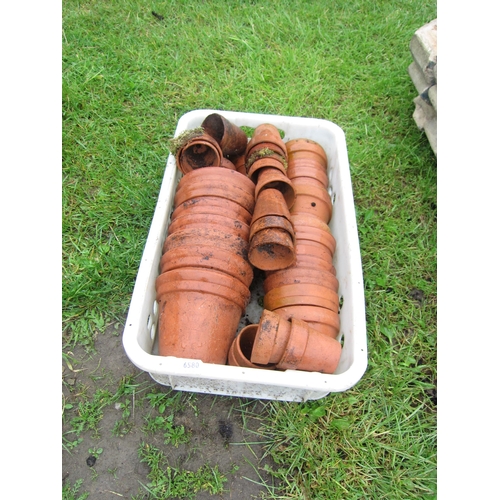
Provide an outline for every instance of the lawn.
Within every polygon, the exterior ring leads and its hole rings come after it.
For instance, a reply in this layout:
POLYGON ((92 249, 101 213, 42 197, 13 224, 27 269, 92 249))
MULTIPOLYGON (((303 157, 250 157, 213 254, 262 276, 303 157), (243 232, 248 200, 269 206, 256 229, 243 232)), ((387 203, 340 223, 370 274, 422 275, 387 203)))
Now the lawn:
POLYGON ((63 347, 65 357, 78 347, 92 353, 96 340, 111 325, 123 326, 169 152, 168 145, 180 116, 193 109, 214 109, 321 118, 337 123, 346 134, 364 275, 369 364, 363 379, 351 390, 308 403, 269 403, 259 417, 269 459, 265 472, 282 486, 265 490, 268 498, 351 499, 436 498, 436 413, 437 409, 436 328, 437 315, 436 254, 437 177, 436 160, 423 132, 418 131, 412 119, 415 90, 407 72, 411 59, 408 44, 415 30, 436 17, 436 2, 351 0, 342 2, 264 1, 66 1, 63 5, 62 67, 63 113, 63 347))

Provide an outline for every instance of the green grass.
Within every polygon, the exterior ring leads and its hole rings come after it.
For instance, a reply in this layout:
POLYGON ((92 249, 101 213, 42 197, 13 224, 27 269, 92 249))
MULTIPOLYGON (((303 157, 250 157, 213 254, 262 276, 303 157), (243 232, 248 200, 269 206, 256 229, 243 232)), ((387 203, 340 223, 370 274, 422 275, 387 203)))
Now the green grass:
POLYGON ((264 1, 151 2, 120 0, 113 2, 67 0, 63 10, 63 314, 64 344, 93 348, 93 341, 112 320, 124 320, 155 205, 171 138, 181 115, 193 109, 208 108, 323 118, 339 124, 346 133, 364 273, 369 355, 369 368, 361 381, 350 391, 305 404, 271 403, 263 429, 273 442, 268 451, 277 463, 274 473, 283 483, 283 490, 269 490, 275 498, 433 498, 436 493, 436 176, 436 161, 424 134, 417 130, 412 118, 415 90, 406 70, 412 59, 407 44, 416 29, 437 16, 435 2, 354 0, 341 2, 264 1), (152 16, 152 10, 165 17, 162 21, 152 16))

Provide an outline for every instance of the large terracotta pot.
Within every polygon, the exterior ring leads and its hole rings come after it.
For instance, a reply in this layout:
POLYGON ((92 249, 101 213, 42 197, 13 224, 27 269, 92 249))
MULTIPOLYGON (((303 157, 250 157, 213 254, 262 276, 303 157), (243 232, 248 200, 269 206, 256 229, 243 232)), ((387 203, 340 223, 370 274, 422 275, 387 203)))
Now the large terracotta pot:
POLYGON ((224 169, 213 167, 207 167, 203 169, 190 172, 182 177, 179 182, 178 188, 183 187, 184 185, 193 183, 193 182, 201 180, 206 182, 208 180, 223 184, 229 187, 236 187, 248 191, 248 193, 253 194, 255 189, 254 183, 245 175, 234 170, 228 169, 224 169))
POLYGON ((220 167, 225 168, 231 170, 237 170, 235 164, 228 159, 224 157, 221 159, 221 163, 220 167))
POLYGON ((183 280, 170 282, 164 286, 161 294, 157 298, 160 313, 159 318, 159 356, 174 356, 184 358, 198 359, 207 363, 226 364, 228 351, 237 329, 243 310, 238 302, 228 297, 231 290, 221 286, 205 282, 183 280))
POLYGON ((288 320, 295 318, 306 322, 313 328, 325 335, 334 338, 338 336, 340 329, 340 321, 338 311, 333 311, 329 309, 317 306, 303 305, 298 305, 294 306, 290 306, 274 309, 273 312, 288 320))
POLYGON ((195 246, 182 246, 171 250, 163 254, 160 261, 160 274, 174 269, 191 267, 194 268, 206 268, 224 272, 238 279, 249 288, 253 279, 253 269, 247 259, 232 252, 218 248, 215 250, 213 246, 205 245, 197 245, 195 246))
POLYGON ((212 285, 216 287, 220 287, 218 294, 232 300, 239 305, 243 311, 248 304, 250 299, 250 292, 248 287, 239 280, 224 272, 206 268, 177 268, 165 272, 159 275, 156 280, 156 289, 157 297, 161 297, 165 293, 172 290, 172 283, 175 283, 176 289, 182 289, 183 283, 189 283, 189 290, 207 290, 206 284, 212 285))
POLYGON ((194 198, 179 204, 174 210, 171 216, 172 221, 181 216, 187 214, 224 214, 239 220, 243 223, 249 225, 251 222, 253 214, 244 208, 239 204, 226 198, 206 196, 194 198))
POLYGON ((205 118, 201 125, 205 132, 214 138, 219 144, 224 156, 232 160, 245 153, 248 139, 244 131, 238 127, 221 115, 217 113, 212 113, 205 118))
POLYGON ((276 368, 282 370, 293 369, 331 374, 335 372, 339 362, 342 350, 341 344, 337 340, 322 334, 311 327, 307 323, 292 317, 290 334, 285 351, 276 368))
POLYGON ((250 226, 233 217, 216 214, 208 214, 202 213, 200 214, 190 214, 182 215, 172 220, 168 228, 168 235, 182 229, 199 227, 197 228, 205 228, 211 226, 217 226, 221 228, 221 230, 234 234, 248 241, 250 232, 250 226))
POLYGON ((336 241, 332 234, 317 228, 297 225, 294 225, 294 230, 296 235, 296 239, 300 241, 305 244, 312 243, 324 246, 328 250, 329 256, 331 256, 330 260, 332 260, 336 247, 336 241))
POLYGON ((253 324, 244 327, 234 340, 231 345, 228 356, 228 364, 234 366, 261 369, 274 369, 276 365, 270 364, 266 364, 264 365, 251 362, 250 358, 258 325, 253 324))
POLYGON ((176 160, 178 168, 185 174, 193 170, 208 167, 220 167, 222 156, 222 151, 217 141, 207 134, 201 134, 197 136, 192 137, 182 146, 178 150, 176 154, 176 160))
POLYGON ((309 255, 306 253, 302 253, 301 250, 299 254, 296 249, 296 260, 295 267, 306 268, 328 271, 335 274, 335 270, 331 261, 329 261, 317 256, 309 255))
POLYGON ((313 256, 318 258, 323 259, 331 264, 333 259, 333 254, 330 249, 330 247, 322 243, 319 243, 313 240, 308 239, 304 239, 302 235, 296 231, 295 233, 296 237, 296 254, 301 255, 313 256))
POLYGON ((289 232, 278 228, 262 229, 254 235, 250 241, 248 251, 248 258, 251 264, 257 268, 265 271, 270 270, 283 269, 292 265, 295 261, 295 252, 293 240, 289 232))
MULTIPOLYGON (((250 194, 248 191, 236 186, 229 186, 222 182, 217 183, 211 182, 209 178, 205 180, 201 179, 184 185, 178 188, 174 198, 174 207, 191 199, 206 196, 212 196, 219 197, 236 202, 252 214, 255 204, 254 191, 250 194)), ((230 170, 224 169, 219 169, 221 170, 231 172, 230 170)))
POLYGON ((199 228, 195 228, 179 230, 166 237, 163 247, 163 254, 174 248, 186 246, 190 246, 211 245, 215 252, 218 248, 232 252, 244 258, 248 258, 248 241, 235 235, 224 231, 219 228, 199 228))
POLYGON ((305 213, 295 214, 291 215, 291 220, 294 226, 301 227, 299 226, 311 227, 323 230, 330 234, 331 234, 331 231, 327 223, 326 223, 314 215, 309 214, 305 213))

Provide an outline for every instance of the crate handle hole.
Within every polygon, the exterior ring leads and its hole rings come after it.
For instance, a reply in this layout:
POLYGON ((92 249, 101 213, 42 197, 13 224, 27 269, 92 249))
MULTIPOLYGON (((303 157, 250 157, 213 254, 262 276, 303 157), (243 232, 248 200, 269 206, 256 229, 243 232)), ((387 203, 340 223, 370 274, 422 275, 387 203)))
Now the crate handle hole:
POLYGON ((343 306, 343 302, 344 302, 343 296, 340 296, 339 301, 339 314, 343 306))

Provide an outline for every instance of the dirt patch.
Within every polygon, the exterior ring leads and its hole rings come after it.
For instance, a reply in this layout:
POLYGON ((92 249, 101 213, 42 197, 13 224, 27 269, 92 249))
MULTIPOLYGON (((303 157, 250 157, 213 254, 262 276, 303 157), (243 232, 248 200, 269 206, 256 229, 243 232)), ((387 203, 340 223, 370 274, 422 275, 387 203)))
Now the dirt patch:
POLYGON ((259 432, 260 420, 266 411, 267 401, 174 391, 153 381, 148 374, 136 368, 127 357, 122 346, 121 329, 113 325, 95 339, 96 352, 90 355, 76 347, 63 362, 63 485, 72 485, 83 479, 78 494, 89 493, 87 498, 105 500, 148 498, 144 486, 151 482, 151 467, 142 459, 141 449, 155 449, 162 453, 168 468, 177 471, 197 471, 204 467, 218 471, 225 479, 224 492, 215 496, 203 489, 190 498, 203 499, 213 498, 236 499, 260 498, 267 485, 272 485, 272 480, 264 468, 272 466, 272 461, 264 455, 264 437, 259 432))

